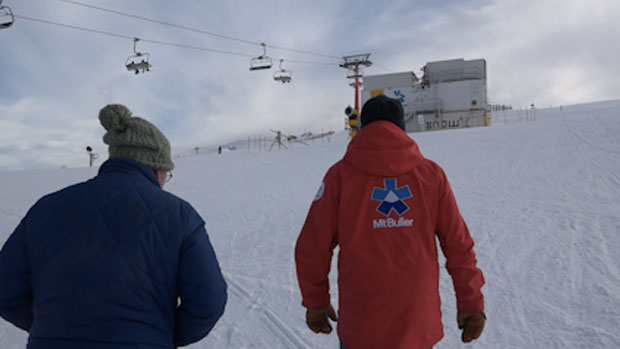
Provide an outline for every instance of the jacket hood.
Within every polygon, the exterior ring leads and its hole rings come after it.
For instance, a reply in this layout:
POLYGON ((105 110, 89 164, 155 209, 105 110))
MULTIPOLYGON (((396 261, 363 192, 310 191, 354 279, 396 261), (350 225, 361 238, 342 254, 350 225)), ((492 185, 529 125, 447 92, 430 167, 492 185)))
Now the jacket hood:
POLYGON ((343 160, 360 171, 370 175, 385 176, 395 176, 412 170, 425 159, 420 152, 417 143, 397 126, 390 122, 386 121, 377 121, 364 127, 353 139, 350 143, 343 160))

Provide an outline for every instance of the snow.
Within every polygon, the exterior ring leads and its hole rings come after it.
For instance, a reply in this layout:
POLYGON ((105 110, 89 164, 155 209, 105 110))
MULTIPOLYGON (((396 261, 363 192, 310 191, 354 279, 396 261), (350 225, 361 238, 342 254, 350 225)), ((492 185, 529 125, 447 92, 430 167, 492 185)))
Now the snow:
MULTIPOLYGON (((445 169, 476 244, 475 250, 488 284, 483 289, 486 298, 487 326, 481 338, 469 346, 461 344, 456 322, 455 300, 450 279, 442 265, 440 282, 443 318, 446 335, 436 348, 474 347, 481 348, 620 348, 620 158, 620 100, 590 104, 540 109, 526 117, 516 111, 493 113, 491 127, 411 134, 424 154, 437 162, 445 169)), ((327 169, 344 155, 347 143, 347 135, 339 132, 330 140, 317 141, 309 146, 294 144, 290 150, 259 152, 238 151, 177 158, 173 179, 165 188, 192 203, 203 217, 229 286, 229 300, 225 314, 211 334, 191 348, 338 348, 337 334, 317 335, 306 328, 295 272, 293 248, 306 214, 327 169)), ((4 242, 29 208, 41 195, 96 175, 96 168, 0 172, 0 242, 4 242)), ((0 348, 24 348, 27 334, 0 320, 0 348)), ((332 287, 336 286, 335 262, 330 276, 332 287)), ((332 300, 337 306, 337 289, 332 288, 332 300)))

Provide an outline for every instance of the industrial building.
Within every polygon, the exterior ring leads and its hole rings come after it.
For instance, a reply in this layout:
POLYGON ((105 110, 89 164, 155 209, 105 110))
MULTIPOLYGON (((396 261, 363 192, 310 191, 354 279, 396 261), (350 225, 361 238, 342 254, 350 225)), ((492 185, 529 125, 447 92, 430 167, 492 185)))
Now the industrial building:
POLYGON ((422 69, 422 77, 418 78, 413 71, 397 73, 367 76, 363 76, 362 105, 369 99, 377 95, 383 94, 391 98, 399 99, 404 107, 406 127, 406 132, 418 132, 434 130, 488 126, 487 107, 487 90, 486 63, 484 59, 471 60, 456 59, 443 61, 429 62, 422 69))

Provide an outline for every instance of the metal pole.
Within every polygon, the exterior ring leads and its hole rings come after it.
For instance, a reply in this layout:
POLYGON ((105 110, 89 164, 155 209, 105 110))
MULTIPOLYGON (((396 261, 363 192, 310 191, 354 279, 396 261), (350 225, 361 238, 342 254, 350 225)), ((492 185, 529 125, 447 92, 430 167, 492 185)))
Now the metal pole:
POLYGON ((356 119, 358 122, 359 125, 359 113, 360 115, 359 108, 359 73, 358 75, 359 69, 359 63, 356 63, 355 68, 355 110, 357 114, 357 118, 356 119))
MULTIPOLYGON (((339 66, 354 71, 355 85, 355 98, 354 109, 352 113, 345 112, 349 118, 348 121, 351 130, 350 135, 352 139, 355 135, 359 124, 360 116, 360 100, 359 90, 360 80, 360 71, 359 66, 362 65, 367 67, 372 65, 372 62, 367 58, 371 55, 368 53, 349 56, 343 57, 343 63, 339 66)), ((352 78, 349 75, 348 78, 352 78)))

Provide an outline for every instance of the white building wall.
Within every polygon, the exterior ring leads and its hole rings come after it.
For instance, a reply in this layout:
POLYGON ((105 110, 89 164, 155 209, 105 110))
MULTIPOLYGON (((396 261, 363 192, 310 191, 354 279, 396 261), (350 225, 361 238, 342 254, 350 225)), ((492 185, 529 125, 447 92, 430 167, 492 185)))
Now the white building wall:
POLYGON ((377 75, 364 77, 361 98, 362 105, 373 96, 380 94, 400 100, 404 108, 407 132, 415 132, 451 128, 458 128, 484 126, 486 122, 486 63, 483 59, 470 61, 455 60, 427 63, 424 69, 425 75, 421 81, 411 72, 377 75))
POLYGON ((394 89, 403 87, 408 86, 410 87, 415 85, 419 80, 413 72, 409 71, 409 72, 375 75, 371 76, 367 76, 363 78, 363 89, 368 91, 372 90, 381 89, 394 89))
POLYGON ((459 111, 475 109, 485 109, 486 101, 486 96, 484 86, 486 81, 482 80, 466 80, 462 81, 458 81, 434 84, 437 91, 436 95, 440 97, 443 101, 443 110, 447 112, 450 111, 459 111))

